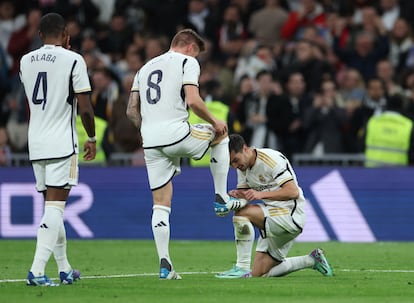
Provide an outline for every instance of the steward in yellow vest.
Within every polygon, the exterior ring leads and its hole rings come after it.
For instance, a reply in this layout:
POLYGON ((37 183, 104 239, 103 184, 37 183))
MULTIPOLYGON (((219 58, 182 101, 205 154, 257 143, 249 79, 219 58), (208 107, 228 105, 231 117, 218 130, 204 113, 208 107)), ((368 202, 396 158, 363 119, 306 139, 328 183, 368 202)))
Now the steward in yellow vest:
POLYGON ((393 111, 399 109, 395 107, 396 100, 392 100, 390 99, 389 102, 388 110, 379 115, 371 117, 368 121, 365 140, 365 166, 368 167, 391 166, 407 166, 410 162, 410 155, 413 145, 413 121, 396 111, 393 111))

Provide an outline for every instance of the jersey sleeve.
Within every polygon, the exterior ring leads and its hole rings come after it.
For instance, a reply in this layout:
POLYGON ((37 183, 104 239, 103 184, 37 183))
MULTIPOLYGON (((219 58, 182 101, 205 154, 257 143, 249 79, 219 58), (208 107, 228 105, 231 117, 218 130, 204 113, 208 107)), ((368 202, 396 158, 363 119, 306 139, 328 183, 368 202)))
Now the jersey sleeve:
POLYGON ((139 80, 138 74, 139 76, 139 72, 137 72, 134 77, 133 83, 131 88, 131 92, 138 92, 139 90, 139 82, 138 78, 139 80))
POLYGON ((277 165, 275 165, 274 169, 273 167, 272 174, 278 186, 282 186, 284 184, 289 181, 294 180, 294 177, 285 158, 278 155, 276 161, 277 159, 277 165))
POLYGON ((87 68, 86 64, 84 60, 80 55, 76 60, 72 75, 73 84, 73 88, 75 93, 80 93, 89 92, 91 91, 91 87, 87 70, 87 68))
POLYGON ((200 66, 198 62, 195 58, 191 57, 186 57, 188 58, 184 59, 183 66, 183 85, 187 85, 186 84, 198 86, 199 84, 198 82, 200 74, 200 66))

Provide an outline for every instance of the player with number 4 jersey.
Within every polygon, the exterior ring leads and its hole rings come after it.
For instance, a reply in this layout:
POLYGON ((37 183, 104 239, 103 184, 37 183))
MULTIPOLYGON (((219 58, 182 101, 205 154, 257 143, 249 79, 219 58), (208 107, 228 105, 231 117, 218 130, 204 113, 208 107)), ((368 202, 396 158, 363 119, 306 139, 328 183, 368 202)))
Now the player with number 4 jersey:
POLYGON ((66 234, 63 217, 66 202, 72 187, 78 184, 78 139, 76 127, 77 106, 83 125, 89 137, 82 147, 85 151, 84 159, 88 161, 94 159, 96 154, 96 144, 94 114, 89 95, 91 89, 85 62, 80 55, 69 50, 70 37, 67 33, 65 22, 61 15, 54 13, 50 13, 43 16, 40 23, 39 35, 44 45, 38 49, 28 53, 22 57, 20 67, 20 77, 23 84, 30 109, 30 116, 28 136, 29 156, 31 160, 36 181, 36 189, 43 194, 45 201, 44 213, 41 219, 37 232, 37 241, 34 259, 25 283, 30 286, 57 286, 45 273, 45 267, 52 253, 57 263, 60 280, 62 284, 71 284, 80 278, 80 272, 72 268, 67 258, 66 249, 66 234))

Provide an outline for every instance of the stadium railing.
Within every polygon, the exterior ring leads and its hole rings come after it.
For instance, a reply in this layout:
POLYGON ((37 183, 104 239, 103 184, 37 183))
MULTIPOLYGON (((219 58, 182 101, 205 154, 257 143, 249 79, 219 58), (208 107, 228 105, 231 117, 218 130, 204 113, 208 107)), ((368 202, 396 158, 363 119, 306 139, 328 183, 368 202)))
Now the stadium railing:
POLYGON ((294 154, 292 158, 292 165, 297 166, 364 166, 365 156, 364 154, 345 154, 339 153, 337 154, 326 154, 319 156, 314 155, 310 154, 294 154))
MULTIPOLYGON (((321 156, 317 156, 310 154, 294 154, 292 158, 292 165, 297 166, 363 166, 365 158, 364 154, 344 154, 326 154, 321 156)), ((134 153, 112 153, 110 158, 107 163, 107 166, 143 166, 145 165, 143 153, 142 151, 134 153)), ((12 153, 11 158, 11 166, 15 167, 30 166, 31 164, 27 153, 12 153)), ((188 165, 188 161, 183 161, 182 165, 188 165)))

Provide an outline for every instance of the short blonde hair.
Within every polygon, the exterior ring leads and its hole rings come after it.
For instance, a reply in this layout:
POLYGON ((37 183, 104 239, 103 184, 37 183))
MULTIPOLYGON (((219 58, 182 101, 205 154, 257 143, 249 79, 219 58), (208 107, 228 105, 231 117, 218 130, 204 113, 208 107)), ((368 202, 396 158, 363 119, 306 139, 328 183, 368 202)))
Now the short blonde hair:
POLYGON ((204 39, 192 29, 183 29, 178 32, 173 38, 171 43, 171 47, 178 47, 185 46, 192 43, 196 43, 200 51, 201 52, 205 51, 206 48, 204 39))

